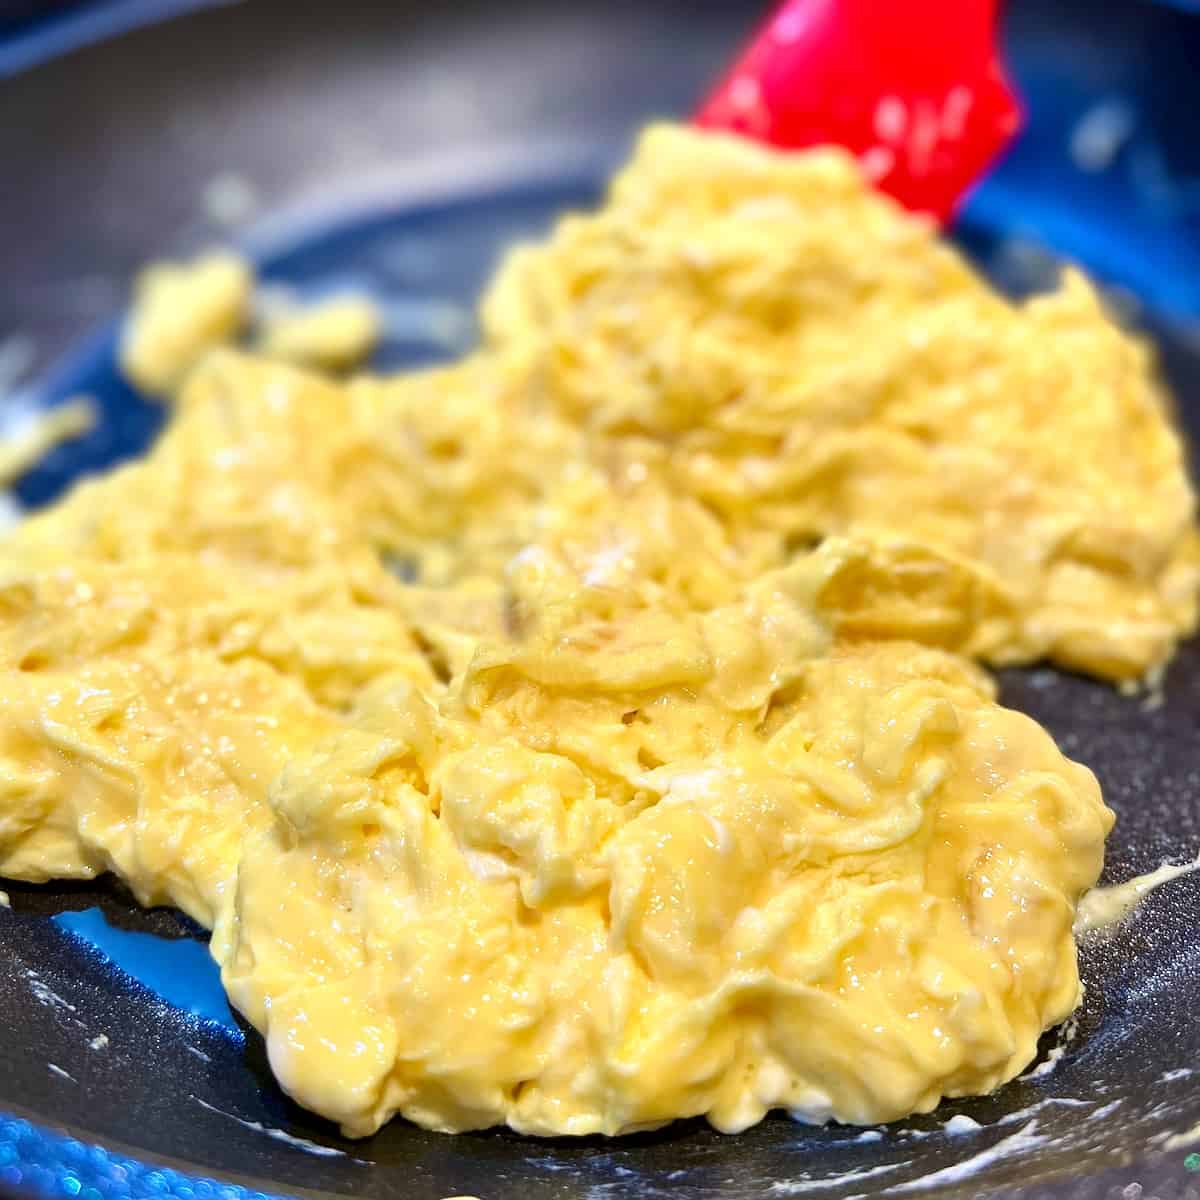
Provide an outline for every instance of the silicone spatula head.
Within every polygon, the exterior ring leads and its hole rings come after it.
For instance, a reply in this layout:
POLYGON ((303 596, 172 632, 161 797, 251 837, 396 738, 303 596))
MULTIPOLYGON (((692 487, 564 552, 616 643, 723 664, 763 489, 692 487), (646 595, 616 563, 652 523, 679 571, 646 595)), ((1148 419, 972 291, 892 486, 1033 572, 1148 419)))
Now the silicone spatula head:
POLYGON ((766 21, 695 116, 699 125, 735 131, 785 149, 835 143, 854 152, 873 183, 909 208, 947 222, 966 193, 1019 130, 1023 119, 1019 103, 1004 73, 997 45, 997 0, 786 0, 766 21))

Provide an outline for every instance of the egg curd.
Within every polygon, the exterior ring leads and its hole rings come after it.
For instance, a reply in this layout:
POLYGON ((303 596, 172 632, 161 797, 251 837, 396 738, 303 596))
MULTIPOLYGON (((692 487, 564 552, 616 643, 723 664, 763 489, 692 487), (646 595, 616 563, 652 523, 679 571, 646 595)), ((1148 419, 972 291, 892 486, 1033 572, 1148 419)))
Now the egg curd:
POLYGON ((231 1001, 265 1036, 273 1071, 294 1099, 363 1136, 396 1114, 451 1132, 503 1123, 529 1134, 622 1133, 701 1113, 721 1130, 742 1130, 779 1106, 806 1120, 878 1123, 999 1086, 1030 1063, 1040 1034, 1074 1010, 1080 994, 1072 927, 1079 898, 1096 881, 1112 817, 1089 770, 1065 758, 1038 724, 1001 706, 979 665, 1046 658, 1120 681, 1160 666, 1197 619, 1193 495, 1146 349, 1110 324, 1084 280, 1019 306, 995 296, 927 226, 868 189, 841 153, 778 154, 723 137, 666 127, 650 131, 598 214, 566 219, 545 245, 515 251, 483 300, 484 346, 459 364, 413 375, 339 383, 254 355, 219 349, 188 374, 165 432, 146 457, 82 485, 0 543, 0 875, 35 881, 115 872, 144 904, 174 904, 207 926, 231 1001))

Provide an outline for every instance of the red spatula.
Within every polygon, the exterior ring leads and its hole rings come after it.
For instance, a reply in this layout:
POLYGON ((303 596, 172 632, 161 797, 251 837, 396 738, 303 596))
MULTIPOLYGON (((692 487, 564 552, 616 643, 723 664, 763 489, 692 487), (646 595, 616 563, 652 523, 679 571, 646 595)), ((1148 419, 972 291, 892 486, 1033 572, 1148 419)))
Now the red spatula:
POLYGON ((909 208, 948 222, 964 195, 1019 130, 1023 114, 1003 71, 996 42, 997 0, 786 0, 769 18, 695 116, 699 125, 736 131, 784 149, 834 143, 855 152, 870 180, 909 208))

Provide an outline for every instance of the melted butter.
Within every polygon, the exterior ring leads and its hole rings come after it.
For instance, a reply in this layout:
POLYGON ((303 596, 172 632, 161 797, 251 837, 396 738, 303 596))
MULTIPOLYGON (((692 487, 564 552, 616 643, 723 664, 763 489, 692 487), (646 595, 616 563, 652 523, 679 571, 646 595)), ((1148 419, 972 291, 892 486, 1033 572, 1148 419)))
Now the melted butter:
POLYGON ((1180 864, 1165 863, 1154 870, 1116 885, 1093 888, 1081 899, 1076 912, 1075 933, 1080 935, 1115 926, 1125 919, 1148 894, 1160 886, 1200 869, 1200 857, 1191 862, 1180 864))
MULTIPOLYGON (((1029 1065, 1043 1030, 1068 1018, 1080 996, 1072 929, 1077 901, 1098 879, 1111 815, 1089 770, 1065 758, 1038 724, 995 703, 993 682, 976 663, 1052 658, 1112 679, 1136 678, 1166 659, 1196 619, 1194 500, 1145 350, 1109 323, 1083 278, 1023 306, 995 297, 929 229, 865 187, 851 160, 834 152, 780 155, 718 136, 652 130, 598 214, 566 219, 546 244, 513 254, 484 298, 485 346, 452 367, 341 385, 255 355, 208 353, 177 394, 168 428, 145 459, 91 481, 0 545, 0 873, 31 880, 119 873, 144 904, 175 904, 206 925, 229 999, 264 1035, 273 1072, 293 1098, 363 1136, 397 1113, 435 1130, 506 1124, 532 1134, 622 1133, 697 1114, 732 1132, 781 1107, 806 1120, 876 1124, 997 1087, 1029 1065)), ((234 263, 148 276, 126 338, 126 368, 154 387, 239 327, 250 281, 234 263)))

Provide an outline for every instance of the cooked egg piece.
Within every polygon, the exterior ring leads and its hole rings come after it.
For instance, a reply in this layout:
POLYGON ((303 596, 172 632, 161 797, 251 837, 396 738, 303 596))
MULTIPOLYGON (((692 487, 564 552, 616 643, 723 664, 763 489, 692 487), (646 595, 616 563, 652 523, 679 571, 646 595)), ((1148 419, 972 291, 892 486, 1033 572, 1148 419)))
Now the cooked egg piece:
POLYGON ((216 251, 187 262, 159 262, 143 271, 136 281, 133 308, 127 321, 119 349, 120 368, 130 381, 148 396, 167 397, 206 352, 238 336, 248 319, 253 288, 253 270, 243 258, 229 251, 216 251))
POLYGON ((268 314, 264 319, 256 341, 256 349, 268 356, 327 371, 344 371, 357 366, 370 356, 382 333, 382 317, 378 306, 366 296, 344 295, 268 314))

